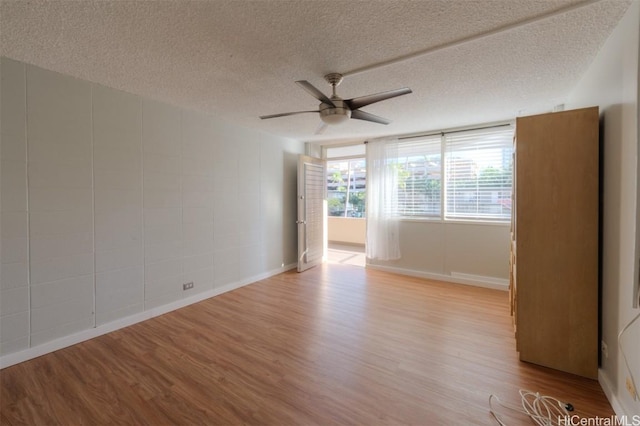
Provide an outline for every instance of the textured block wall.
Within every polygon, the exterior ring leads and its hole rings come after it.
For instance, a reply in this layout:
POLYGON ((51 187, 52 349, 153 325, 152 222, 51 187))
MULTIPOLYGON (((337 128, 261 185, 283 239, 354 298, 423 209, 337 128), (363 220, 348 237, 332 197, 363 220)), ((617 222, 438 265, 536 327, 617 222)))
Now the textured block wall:
POLYGON ((295 188, 296 155, 303 150, 302 144, 239 128, 209 116, 84 81, 2 57, 1 162, 1 222, 0 354, 12 353, 169 304, 197 294, 242 283, 277 270, 296 261, 295 188), (183 290, 183 283, 194 282, 191 290, 183 290))

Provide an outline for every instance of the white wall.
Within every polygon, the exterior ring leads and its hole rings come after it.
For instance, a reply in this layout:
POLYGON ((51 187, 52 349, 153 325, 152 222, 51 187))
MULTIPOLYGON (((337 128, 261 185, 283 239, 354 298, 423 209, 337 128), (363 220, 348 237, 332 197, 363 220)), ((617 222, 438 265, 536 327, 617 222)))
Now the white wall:
POLYGON ((368 266, 398 272, 403 274, 503 289, 508 289, 509 267, 509 245, 510 241, 509 224, 403 220, 400 224, 400 244, 401 258, 394 261, 368 260, 368 266))
MULTIPOLYGON (((618 333, 640 310, 632 308, 632 290, 636 278, 635 260, 639 254, 635 252, 636 230, 636 199, 638 180, 637 168, 638 154, 638 83, 640 75, 638 65, 640 22, 640 2, 633 2, 626 14, 607 41, 592 64, 568 99, 567 107, 574 108, 596 105, 600 106, 602 133, 604 142, 603 235, 602 339, 607 343, 609 355, 603 358, 599 375, 600 381, 616 412, 621 415, 640 414, 640 401, 633 401, 626 390, 625 379, 629 374, 624 364, 617 342, 618 333)), ((636 380, 640 380, 640 323, 636 322, 635 327, 625 337, 623 347, 636 380)))
POLYGON ((1 85, 0 198, 1 223, 0 316, 0 365, 7 365, 225 291, 285 269, 296 262, 296 178, 297 154, 304 151, 303 144, 235 127, 212 117, 118 91, 2 57, 0 68, 1 85), (194 282, 194 288, 183 292, 182 283, 194 282))

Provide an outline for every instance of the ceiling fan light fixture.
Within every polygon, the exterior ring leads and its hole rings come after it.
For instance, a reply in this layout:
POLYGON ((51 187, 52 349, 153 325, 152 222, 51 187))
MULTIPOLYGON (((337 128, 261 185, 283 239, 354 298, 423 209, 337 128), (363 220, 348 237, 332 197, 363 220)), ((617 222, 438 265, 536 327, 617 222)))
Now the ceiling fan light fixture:
POLYGON ((335 125, 343 123, 349 120, 351 116, 351 110, 345 105, 343 101, 335 99, 332 99, 335 107, 322 103, 319 108, 320 112, 320 117, 323 122, 330 125, 335 125))
POLYGON ((338 73, 325 74, 325 80, 332 86, 332 94, 330 98, 306 80, 301 80, 295 81, 298 85, 316 99, 321 102, 318 111, 298 111, 267 115, 258 117, 261 119, 267 119, 300 114, 305 113, 319 113, 323 125, 321 127, 322 131, 328 125, 335 125, 343 123, 352 118, 386 125, 390 124, 389 120, 361 110, 362 107, 375 103, 413 92, 407 87, 344 100, 336 94, 336 88, 342 80, 343 76, 338 73))

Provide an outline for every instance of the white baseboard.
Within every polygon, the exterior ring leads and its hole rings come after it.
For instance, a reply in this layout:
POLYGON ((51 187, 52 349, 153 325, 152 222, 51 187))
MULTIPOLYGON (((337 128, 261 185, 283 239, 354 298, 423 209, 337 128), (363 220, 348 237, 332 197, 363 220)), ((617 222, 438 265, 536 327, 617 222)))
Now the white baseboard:
POLYGON ((414 270, 373 264, 367 264, 365 267, 414 277, 436 280, 455 283, 499 290, 508 291, 509 281, 505 279, 475 275, 453 272, 449 275, 414 270))
POLYGON ((611 405, 617 417, 624 417, 631 418, 632 416, 626 413, 622 405, 616 396, 615 391, 610 381, 607 376, 602 369, 598 369, 598 381, 605 394, 611 405))
POLYGON ((213 289, 157 307, 86 330, 60 338, 17 352, 4 355, 0 358, 0 369, 8 367, 73 345, 149 319, 233 290, 287 271, 296 268, 298 264, 290 264, 282 267, 213 289))

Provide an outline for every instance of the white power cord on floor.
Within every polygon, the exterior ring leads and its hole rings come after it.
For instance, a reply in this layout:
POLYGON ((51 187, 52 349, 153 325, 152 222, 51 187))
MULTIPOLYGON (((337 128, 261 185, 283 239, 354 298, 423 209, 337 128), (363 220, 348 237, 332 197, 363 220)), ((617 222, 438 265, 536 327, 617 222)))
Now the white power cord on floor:
POLYGON ((569 411, 573 410, 572 405, 549 396, 543 396, 536 392, 520 389, 519 391, 521 398, 521 407, 505 404, 496 396, 492 394, 489 398, 489 404, 490 412, 500 426, 507 426, 499 415, 494 410, 493 403, 494 399, 501 407, 529 416, 538 426, 558 426, 562 420, 570 416, 569 411))
POLYGON ((636 384, 636 382, 624 351, 623 343, 622 340, 625 333, 631 326, 634 323, 640 318, 640 313, 638 313, 627 325, 622 328, 618 335, 618 344, 621 355, 625 366, 628 372, 632 385, 635 390, 636 394, 640 392, 636 384))
MULTIPOLYGON (((529 417, 539 426, 559 426, 561 422, 565 422, 573 408, 570 403, 565 403, 555 398, 548 396, 543 396, 536 392, 520 389, 519 391, 521 398, 521 407, 511 405, 503 403, 498 397, 492 394, 489 397, 489 404, 490 412, 500 426, 507 426, 500 416, 494 411, 494 399, 500 406, 509 410, 523 414, 529 417)), ((625 326, 621 330, 618 335, 618 343, 621 356, 629 374, 632 386, 638 393, 638 388, 624 351, 622 340, 625 333, 631 326, 634 323, 640 319, 640 312, 625 326)))

